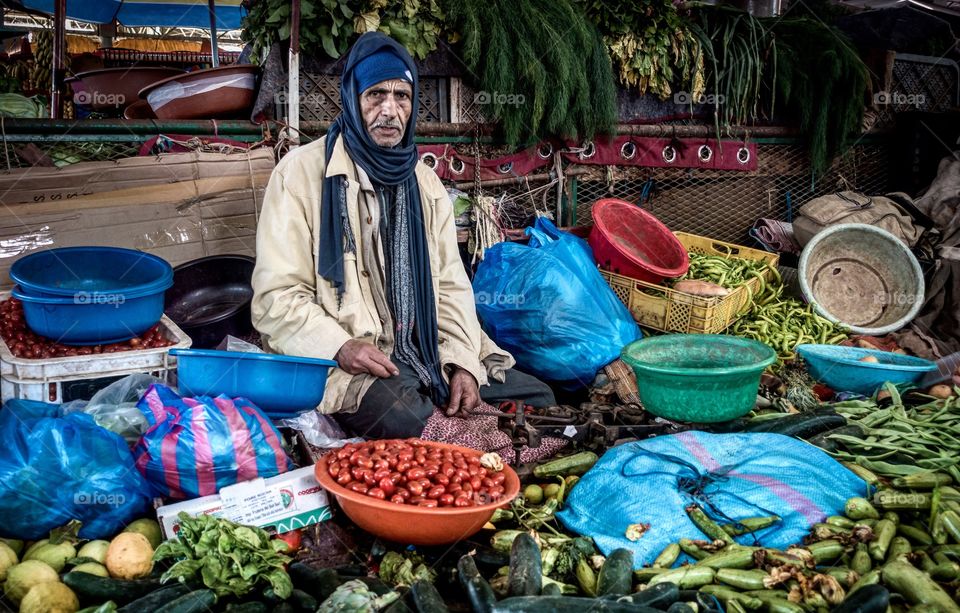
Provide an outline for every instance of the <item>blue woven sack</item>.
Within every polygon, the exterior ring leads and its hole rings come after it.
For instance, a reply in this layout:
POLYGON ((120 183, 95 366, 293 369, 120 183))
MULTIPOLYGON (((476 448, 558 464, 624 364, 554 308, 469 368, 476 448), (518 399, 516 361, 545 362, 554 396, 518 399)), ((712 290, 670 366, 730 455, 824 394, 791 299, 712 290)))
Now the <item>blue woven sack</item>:
MULTIPOLYGON (((866 483, 816 447, 791 437, 767 433, 721 434, 686 432, 619 446, 609 450, 577 484, 558 518, 569 530, 591 537, 605 555, 618 547, 633 550, 636 569, 650 563, 665 547, 681 538, 708 539, 688 517, 684 507, 696 502, 718 523, 730 523, 749 517, 777 514, 782 520, 765 530, 735 538, 742 544, 784 548, 800 542, 812 525, 841 512, 849 497, 866 495, 866 483), (649 530, 634 542, 626 538, 627 528, 633 524, 649 524, 649 530)), ((677 563, 690 560, 685 555, 677 563)))

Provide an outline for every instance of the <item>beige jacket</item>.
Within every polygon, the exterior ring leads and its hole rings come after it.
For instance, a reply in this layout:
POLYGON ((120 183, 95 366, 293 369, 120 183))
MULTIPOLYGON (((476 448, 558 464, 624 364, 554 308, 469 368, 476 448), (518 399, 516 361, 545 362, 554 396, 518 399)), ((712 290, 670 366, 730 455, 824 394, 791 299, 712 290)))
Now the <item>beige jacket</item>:
MULTIPOLYGON (((317 274, 317 256, 319 249, 320 197, 324 176, 346 175, 349 219, 358 253, 363 253, 363 224, 380 223, 361 212, 378 205, 368 180, 350 159, 340 139, 336 143, 329 167, 324 169, 324 138, 288 153, 275 168, 267 187, 257 233, 257 259, 252 281, 253 289, 252 318, 266 349, 283 354, 333 360, 342 345, 351 338, 373 343, 389 356, 393 349, 393 335, 384 329, 373 298, 371 272, 357 253, 344 253, 344 291, 340 305, 332 285, 317 274)), ((503 371, 514 364, 513 358, 494 344, 481 329, 476 314, 472 288, 459 255, 453 210, 444 186, 433 171, 420 162, 416 167, 429 252, 439 332, 439 354, 445 378, 452 364, 468 370, 482 386, 488 383, 488 376, 502 381, 503 371)), ((374 377, 365 374, 354 377, 340 369, 331 369, 320 411, 326 413, 355 409, 374 377)), ((378 251, 381 261, 378 270, 383 272, 382 251, 378 251)))

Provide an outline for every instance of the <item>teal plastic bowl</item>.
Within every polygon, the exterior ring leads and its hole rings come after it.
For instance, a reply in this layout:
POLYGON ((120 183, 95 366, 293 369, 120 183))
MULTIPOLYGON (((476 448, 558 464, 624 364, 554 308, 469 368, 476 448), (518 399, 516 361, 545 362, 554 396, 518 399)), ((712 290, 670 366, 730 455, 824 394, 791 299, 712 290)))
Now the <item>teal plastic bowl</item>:
POLYGON ((897 384, 909 383, 914 385, 927 373, 937 369, 936 363, 925 359, 877 350, 832 345, 802 344, 795 349, 805 362, 811 377, 836 391, 847 391, 866 396, 871 395, 886 382, 897 384), (863 357, 874 356, 879 362, 862 362, 863 357))
POLYGON ((777 359, 774 350, 761 342, 725 335, 672 334, 645 338, 624 347, 621 357, 635 371, 641 401, 645 409, 652 414, 669 420, 702 423, 723 422, 743 416, 755 407, 761 373, 777 359))

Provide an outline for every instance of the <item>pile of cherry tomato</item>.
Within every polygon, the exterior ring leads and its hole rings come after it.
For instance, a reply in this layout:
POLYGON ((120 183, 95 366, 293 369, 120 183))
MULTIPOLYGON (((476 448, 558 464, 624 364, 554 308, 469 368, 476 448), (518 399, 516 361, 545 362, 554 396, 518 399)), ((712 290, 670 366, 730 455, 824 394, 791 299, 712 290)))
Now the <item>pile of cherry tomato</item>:
POLYGON ((144 349, 166 347, 174 343, 165 337, 158 324, 139 336, 123 342, 103 345, 87 346, 73 346, 57 343, 52 340, 35 334, 27 328, 21 302, 13 297, 0 302, 0 335, 13 355, 18 358, 37 359, 100 354, 144 349))
POLYGON ((490 470, 481 465, 479 455, 439 447, 418 439, 403 440, 378 440, 349 444, 326 455, 328 473, 343 487, 370 497, 395 503, 428 507, 469 507, 497 502, 504 494, 505 473, 490 470))

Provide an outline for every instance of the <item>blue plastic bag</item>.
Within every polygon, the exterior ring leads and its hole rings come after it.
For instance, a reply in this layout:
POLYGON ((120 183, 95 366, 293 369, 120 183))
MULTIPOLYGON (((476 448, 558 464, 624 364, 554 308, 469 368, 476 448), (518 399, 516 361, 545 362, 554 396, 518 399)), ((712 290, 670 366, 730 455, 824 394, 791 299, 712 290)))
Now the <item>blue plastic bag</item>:
POLYGON ((707 539, 688 517, 684 507, 696 501, 712 519, 724 524, 749 517, 777 514, 782 520, 765 530, 735 538, 741 544, 783 548, 800 542, 812 525, 833 514, 841 514, 847 498, 867 495, 867 484, 816 447, 788 436, 768 433, 720 434, 689 432, 660 437, 612 448, 578 482, 557 518, 569 529, 592 538, 604 554, 621 547, 633 550, 635 568, 651 563, 665 547, 681 538, 707 539), (631 524, 650 524, 649 530, 633 542, 624 535, 631 524))
POLYGON ((134 451, 136 464, 157 495, 178 499, 187 499, 214 494, 224 487, 260 477, 269 478, 291 470, 293 466, 282 445, 281 436, 269 418, 253 403, 243 398, 232 399, 225 395, 215 397, 201 396, 196 398, 182 397, 168 387, 157 384, 149 388, 137 404, 151 425, 140 439, 134 451))
POLYGON ((598 370, 618 358, 623 347, 641 337, 639 328, 629 312, 599 273, 588 244, 577 237, 559 230, 546 218, 541 217, 525 232, 530 236, 529 245, 507 242, 499 243, 487 250, 474 278, 473 285, 477 311, 486 332, 496 343, 514 356, 521 370, 568 388, 582 387, 592 383, 598 370))
POLYGON ((0 519, 0 537, 36 540, 47 537, 50 530, 76 519, 83 523, 79 536, 86 539, 109 538, 121 530, 132 520, 145 514, 150 507, 151 497, 149 487, 134 465, 133 457, 123 438, 96 424, 90 415, 77 413, 61 416, 59 405, 23 400, 9 400, 0 411, 0 519))

